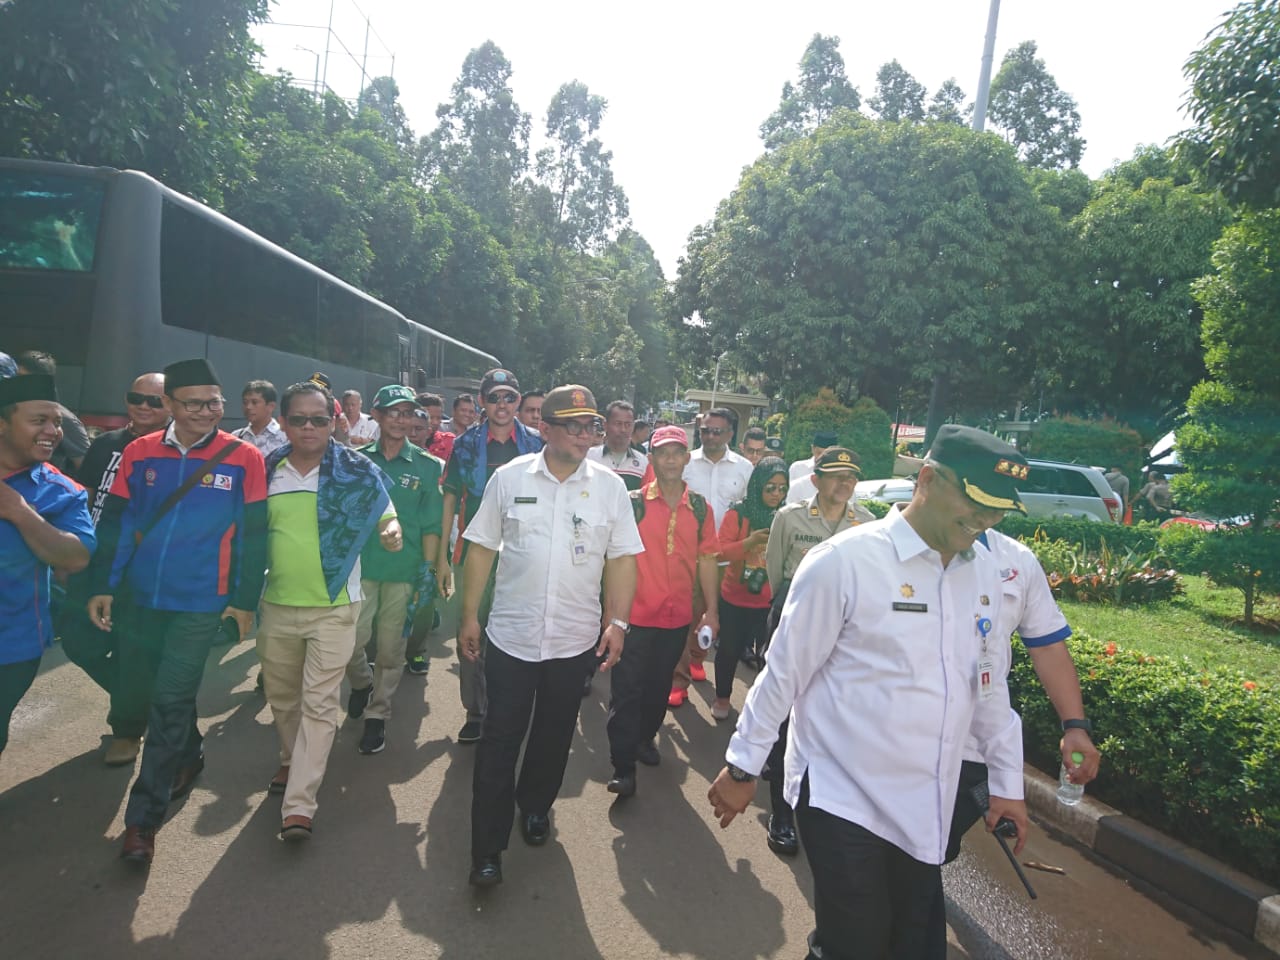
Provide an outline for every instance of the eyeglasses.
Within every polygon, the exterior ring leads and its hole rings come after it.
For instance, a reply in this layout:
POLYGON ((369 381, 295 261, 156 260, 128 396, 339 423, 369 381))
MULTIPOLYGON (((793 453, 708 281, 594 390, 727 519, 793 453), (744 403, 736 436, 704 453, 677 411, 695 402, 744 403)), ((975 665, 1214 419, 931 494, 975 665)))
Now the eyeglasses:
POLYGON ((289 425, 298 428, 304 427, 309 424, 318 428, 322 428, 328 426, 333 420, 332 416, 326 415, 315 415, 311 416, 299 415, 290 415, 285 419, 289 425))
POLYGON ((789 488, 789 484, 766 484, 763 488, 763 493, 786 493, 789 488))
POLYGON ((224 408, 225 398, 220 397, 217 397, 205 400, 176 400, 187 413, 197 413, 206 408, 211 412, 219 412, 224 408))
POLYGON ((518 403, 519 395, 513 392, 501 391, 496 391, 488 393, 485 401, 491 404, 514 404, 518 403))
POLYGON ((135 405, 140 406, 144 405, 155 409, 159 409, 163 407, 163 397, 158 395, 149 395, 131 391, 126 393, 126 402, 131 405, 135 405))
POLYGON ((586 423, 575 420, 554 420, 546 419, 542 421, 552 426, 559 426, 566 430, 567 434, 572 437, 577 437, 584 434, 599 435, 604 434, 604 421, 600 418, 594 418, 586 423))
POLYGON ((703 435, 720 436, 731 432, 729 428, 701 427, 699 432, 703 435))
POLYGON ((413 409, 405 410, 393 407, 391 408, 381 408, 379 411, 383 416, 389 419, 407 419, 413 417, 417 411, 413 409))

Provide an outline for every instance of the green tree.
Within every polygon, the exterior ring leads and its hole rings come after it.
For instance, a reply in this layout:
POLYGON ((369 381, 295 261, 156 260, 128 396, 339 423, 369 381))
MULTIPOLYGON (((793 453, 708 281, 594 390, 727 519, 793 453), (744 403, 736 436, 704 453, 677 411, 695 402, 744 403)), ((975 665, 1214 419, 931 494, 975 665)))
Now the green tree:
POLYGON ((1246 0, 1235 7, 1186 64, 1184 72, 1192 84, 1186 106, 1196 126, 1185 134, 1181 147, 1184 157, 1202 170, 1211 184, 1221 189, 1233 201, 1260 208, 1280 206, 1280 127, 1275 120, 1280 111, 1280 2, 1276 0, 1246 0))
POLYGON ((799 80, 796 86, 789 81, 784 84, 779 106, 760 126, 760 135, 767 149, 775 149, 810 132, 842 110, 856 112, 862 102, 857 90, 848 80, 844 60, 839 51, 840 38, 815 33, 806 48, 799 64, 799 80))
POLYGON ((216 203, 228 183, 245 175, 241 121, 257 51, 249 28, 266 17, 267 0, 13 0, 0 6, 0 155, 27 157, 141 169, 194 196, 216 203))
POLYGON ((444 177, 467 205, 478 212, 491 229, 508 241, 515 217, 517 187, 529 166, 530 115, 520 110, 510 85, 512 66, 500 49, 490 40, 469 52, 452 89, 452 99, 437 107, 438 126, 420 145, 423 175, 429 180, 444 177))
POLYGON ((842 399, 868 394, 891 410, 899 391, 932 383, 935 373, 955 386, 958 396, 983 397, 987 403, 1012 403, 1028 386, 1023 368, 1033 368, 1044 291, 1052 289, 1045 256, 1054 241, 1052 213, 1036 201, 1026 174, 1011 148, 995 137, 950 124, 829 123, 810 136, 762 157, 748 170, 681 266, 677 290, 682 311, 693 306, 714 351, 731 348, 743 369, 764 375, 769 390, 792 397, 818 383, 830 384, 842 399))
POLYGON ((1061 89, 1041 58, 1037 57, 1037 46, 1034 41, 1025 41, 1007 53, 991 85, 989 117, 993 125, 1002 129, 1007 140, 1015 146, 1024 162, 1033 167, 1074 168, 1079 165, 1085 142, 1079 135, 1080 119, 1074 98, 1061 89))
POLYGON ((972 105, 965 105, 966 95, 953 77, 943 83, 935 93, 929 104, 927 111, 927 120, 938 122, 948 122, 967 126, 972 112, 972 105))
POLYGON ((877 74, 876 92, 868 101, 868 105, 882 121, 922 121, 925 116, 925 97, 928 91, 895 59, 879 67, 877 74))

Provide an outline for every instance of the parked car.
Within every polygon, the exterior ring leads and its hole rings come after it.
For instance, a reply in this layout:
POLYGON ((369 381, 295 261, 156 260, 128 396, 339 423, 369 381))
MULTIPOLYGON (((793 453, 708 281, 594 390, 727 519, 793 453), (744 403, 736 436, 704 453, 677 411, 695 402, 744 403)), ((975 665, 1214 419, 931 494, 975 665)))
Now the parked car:
MULTIPOLYGON (((1034 459, 1029 459, 1029 478, 1018 488, 1029 517, 1074 517, 1106 522, 1120 522, 1124 507, 1099 470, 1091 466, 1034 459)), ((855 499, 891 503, 910 501, 914 487, 914 478, 892 478, 860 481, 855 488, 855 499)))

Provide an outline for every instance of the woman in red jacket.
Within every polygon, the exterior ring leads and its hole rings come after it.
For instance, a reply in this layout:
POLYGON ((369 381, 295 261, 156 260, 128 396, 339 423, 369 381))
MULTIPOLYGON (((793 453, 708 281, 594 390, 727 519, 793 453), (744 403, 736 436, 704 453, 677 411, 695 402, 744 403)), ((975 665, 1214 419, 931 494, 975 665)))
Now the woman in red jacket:
POLYGON ((767 636, 767 620, 772 597, 765 569, 765 554, 770 524, 777 509, 784 503, 789 486, 787 465, 780 457, 766 457, 759 462, 752 472, 744 500, 730 507, 722 521, 720 529, 721 559, 729 562, 722 582, 720 608, 720 642, 715 658, 716 697, 711 713, 716 720, 728 719, 734 674, 742 651, 762 646, 767 636))

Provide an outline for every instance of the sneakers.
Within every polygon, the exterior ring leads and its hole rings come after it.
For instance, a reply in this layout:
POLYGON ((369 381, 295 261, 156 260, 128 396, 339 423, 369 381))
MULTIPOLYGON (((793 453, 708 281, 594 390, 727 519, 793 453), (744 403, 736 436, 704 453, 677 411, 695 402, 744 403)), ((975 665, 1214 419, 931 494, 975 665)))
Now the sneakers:
POLYGON ((113 737, 104 757, 104 761, 107 766, 122 766, 132 764, 136 759, 140 751, 141 743, 141 738, 121 737, 113 737))
POLYGON ((704 664, 697 661, 690 661, 689 671, 691 680, 697 682, 706 682, 707 676, 704 664))
POLYGON ((456 738, 458 744, 469 744, 477 742, 481 739, 482 729, 482 723, 480 720, 468 719, 460 730, 456 738))
POLYGON ((372 685, 362 689, 352 689, 349 696, 347 711, 349 719, 356 720, 362 716, 371 696, 372 690, 372 685))
POLYGON ((673 687, 669 693, 668 702, 668 707, 673 709, 682 706, 685 702, 687 698, 687 692, 683 689, 673 687))
POLYGON ((425 657, 418 655, 407 660, 406 668, 409 673, 415 675, 427 675, 429 667, 429 662, 425 657))
POLYGON ((385 747, 385 720, 371 718, 366 720, 363 735, 358 746, 358 751, 362 754, 369 755, 381 752, 385 747))
POLYGON ((711 710, 712 717, 719 722, 728 719, 731 711, 731 706, 728 700, 722 700, 717 698, 713 703, 711 710))

